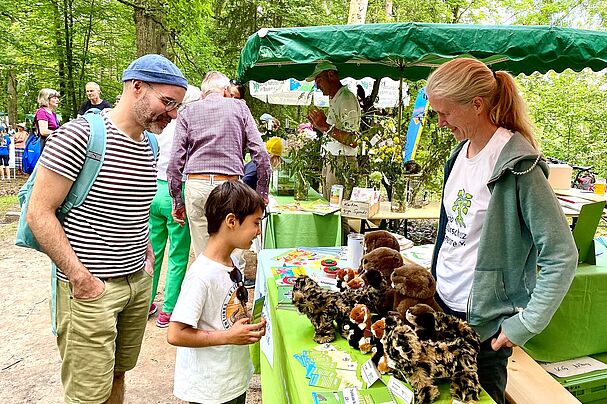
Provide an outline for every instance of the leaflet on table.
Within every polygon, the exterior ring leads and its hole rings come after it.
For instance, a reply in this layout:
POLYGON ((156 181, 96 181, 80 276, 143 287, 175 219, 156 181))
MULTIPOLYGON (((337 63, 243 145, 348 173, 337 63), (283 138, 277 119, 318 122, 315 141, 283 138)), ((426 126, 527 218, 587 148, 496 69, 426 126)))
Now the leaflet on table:
POLYGON ((283 266, 281 267, 272 267, 271 270, 277 286, 293 286, 298 276, 302 275, 306 275, 306 271, 304 267, 300 266, 283 266))
POLYGON ((298 247, 300 248, 293 249, 272 258, 273 260, 284 263, 285 266, 291 265, 309 267, 314 267, 319 268, 321 260, 326 259, 332 259, 337 261, 345 259, 345 252, 343 248, 329 247, 298 247))
POLYGON ((293 356, 306 370, 306 376, 309 380, 308 384, 312 386, 325 388, 333 390, 341 390, 348 387, 364 388, 364 384, 357 375, 358 364, 348 353, 337 349, 332 344, 322 344, 311 350, 305 350, 300 353, 293 356))
POLYGON ((319 392, 312 392, 312 399, 313 404, 365 404, 388 403, 393 403, 393 401, 375 401, 370 391, 359 390, 355 388, 347 388, 342 391, 319 392))
POLYGON ((404 259, 408 259, 428 269, 431 267, 432 256, 434 249, 434 244, 428 244, 424 245, 415 246, 400 252, 404 259))
POLYGON ((265 356, 271 368, 273 368, 274 362, 274 352, 273 329, 273 325, 272 320, 268 306, 264 304, 262 311, 262 315, 266 320, 266 331, 264 336, 260 340, 260 350, 265 356))

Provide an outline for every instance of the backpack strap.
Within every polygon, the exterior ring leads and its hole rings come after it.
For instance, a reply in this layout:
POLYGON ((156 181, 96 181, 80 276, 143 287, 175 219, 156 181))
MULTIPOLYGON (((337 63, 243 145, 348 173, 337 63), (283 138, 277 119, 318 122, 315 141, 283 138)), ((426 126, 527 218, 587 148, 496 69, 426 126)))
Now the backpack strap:
POLYGON ((89 124, 90 131, 84 163, 82 168, 71 188, 60 210, 60 215, 64 217, 69 210, 82 204, 91 188, 103 164, 106 146, 106 130, 104 121, 100 114, 98 109, 94 108, 86 112, 83 116, 89 124))
POLYGON ((158 156, 158 148, 159 150, 158 141, 156 137, 156 136, 146 130, 145 132, 144 130, 144 135, 148 140, 148 142, 151 148, 154 160, 155 161, 157 160, 158 156))

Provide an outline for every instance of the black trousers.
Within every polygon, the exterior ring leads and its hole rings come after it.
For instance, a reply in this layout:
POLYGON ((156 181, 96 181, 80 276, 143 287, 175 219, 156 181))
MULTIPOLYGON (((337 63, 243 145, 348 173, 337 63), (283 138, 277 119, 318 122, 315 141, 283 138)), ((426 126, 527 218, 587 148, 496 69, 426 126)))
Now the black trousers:
MULTIPOLYGON (((507 369, 508 359, 512 354, 512 348, 502 347, 498 351, 494 351, 491 346, 491 340, 499 335, 499 330, 495 335, 482 342, 477 359, 478 373, 479 379, 481 386, 491 397, 498 404, 506 404, 505 392, 507 381, 507 369)), ((436 293, 435 298, 440 307, 448 314, 453 315, 461 319, 466 320, 466 313, 458 312, 450 309, 440 298, 436 293)))

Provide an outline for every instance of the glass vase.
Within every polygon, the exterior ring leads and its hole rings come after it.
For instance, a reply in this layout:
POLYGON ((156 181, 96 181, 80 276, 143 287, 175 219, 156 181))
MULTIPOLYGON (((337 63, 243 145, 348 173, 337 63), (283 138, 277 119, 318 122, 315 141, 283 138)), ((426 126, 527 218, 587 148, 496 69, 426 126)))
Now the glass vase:
POLYGON ((399 179, 392 184, 391 207, 391 212, 405 212, 407 207, 406 181, 399 179))
POLYGON ((308 199, 309 184, 305 177, 300 173, 296 173, 294 181, 294 200, 300 201, 304 201, 308 199))

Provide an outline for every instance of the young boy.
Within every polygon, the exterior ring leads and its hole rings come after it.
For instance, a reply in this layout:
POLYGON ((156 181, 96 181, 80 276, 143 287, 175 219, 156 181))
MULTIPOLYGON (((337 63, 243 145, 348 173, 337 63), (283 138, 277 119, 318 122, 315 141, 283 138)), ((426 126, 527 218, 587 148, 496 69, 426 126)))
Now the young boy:
POLYGON ((177 346, 174 385, 174 395, 183 400, 196 403, 225 403, 244 404, 246 393, 253 370, 247 345, 257 342, 265 333, 265 319, 256 324, 249 324, 249 315, 246 308, 247 294, 242 281, 242 276, 236 265, 238 261, 230 255, 235 248, 249 249, 253 240, 260 234, 260 226, 265 205, 262 197, 242 182, 227 181, 213 189, 205 205, 205 210, 210 238, 204 251, 191 266, 186 275, 168 327, 168 343, 177 346))

